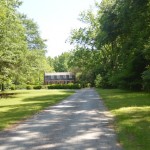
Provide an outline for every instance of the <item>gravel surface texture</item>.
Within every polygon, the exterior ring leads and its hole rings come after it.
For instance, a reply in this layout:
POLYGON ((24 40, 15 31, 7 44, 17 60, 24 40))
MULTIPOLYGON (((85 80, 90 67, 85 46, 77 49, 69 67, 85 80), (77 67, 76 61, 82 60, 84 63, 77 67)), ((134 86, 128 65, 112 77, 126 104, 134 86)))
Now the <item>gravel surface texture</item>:
POLYGON ((22 122, 17 126, 11 129, 6 131, 0 132, 0 150, 123 150, 119 145, 116 140, 116 136, 112 126, 113 118, 104 106, 103 103, 94 89, 81 89, 83 90, 78 90, 75 94, 69 97, 57 105, 50 107, 43 111, 37 114, 23 122, 22 122))

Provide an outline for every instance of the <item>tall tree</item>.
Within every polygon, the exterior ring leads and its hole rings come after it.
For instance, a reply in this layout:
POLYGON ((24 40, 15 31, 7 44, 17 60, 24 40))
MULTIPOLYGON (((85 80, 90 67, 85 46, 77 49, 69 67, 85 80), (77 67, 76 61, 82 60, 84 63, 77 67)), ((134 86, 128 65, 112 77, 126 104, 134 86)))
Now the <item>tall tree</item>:
POLYGON ((69 71, 68 63, 70 56, 71 53, 69 52, 65 52, 61 54, 61 55, 54 58, 53 67, 54 65, 54 70, 57 72, 65 72, 69 71))
POLYGON ((48 72, 52 70, 52 69, 48 64, 48 62, 46 56, 45 57, 46 51, 46 43, 45 45, 46 40, 42 39, 42 38, 39 31, 38 26, 32 19, 28 19, 26 15, 20 15, 22 21, 23 27, 24 25, 25 31, 26 40, 28 47, 28 51, 26 54, 25 58, 25 62, 24 69, 22 73, 24 74, 24 70, 26 73, 25 83, 32 84, 42 84, 44 79, 43 76, 44 72, 48 72))
POLYGON ((141 0, 128 0, 124 1, 120 0, 102 0, 101 4, 97 4, 98 10, 96 16, 89 12, 85 13, 82 13, 80 20, 87 24, 84 28, 74 29, 71 33, 71 38, 70 43, 75 45, 75 51, 73 56, 73 60, 77 60, 71 64, 76 64, 76 68, 78 67, 84 77, 90 72, 95 76, 100 74, 103 87, 120 87, 135 90, 140 90, 146 87, 150 87, 149 69, 150 63, 149 45, 150 25, 150 13, 149 15, 150 7, 150 2, 147 0, 139 1, 141 0), (85 62, 88 56, 93 59, 88 59, 88 62, 85 62), (83 50, 85 52, 83 55, 83 50), (88 54, 90 50, 90 55, 88 54))
POLYGON ((22 23, 25 29, 26 33, 25 32, 26 40, 28 45, 28 49, 31 50, 42 50, 46 52, 46 43, 45 45, 46 40, 42 39, 41 37, 37 23, 35 23, 33 19, 29 19, 26 15, 22 15, 21 13, 20 17, 22 21, 22 23))
POLYGON ((9 1, 5 0, 1 0, 0 3, 0 11, 1 9, 0 18, 0 61, 0 82, 2 85, 2 90, 4 90, 4 83, 10 79, 15 73, 15 67, 16 65, 19 61, 23 54, 26 50, 25 33, 24 29, 20 20, 17 12, 16 9, 20 4, 20 2, 19 1, 11 0, 9 1))
POLYGON ((73 51, 73 54, 70 60, 70 66, 78 75, 78 80, 82 80, 80 81, 85 84, 88 83, 94 84, 94 80, 97 73, 96 73, 99 67, 98 66, 98 59, 94 59, 97 58, 98 58, 99 52, 97 49, 96 40, 99 24, 97 16, 91 9, 88 10, 80 13, 79 20, 84 23, 86 24, 85 27, 77 29, 72 30, 71 33, 70 40, 69 40, 71 45, 72 43, 75 47, 73 51))

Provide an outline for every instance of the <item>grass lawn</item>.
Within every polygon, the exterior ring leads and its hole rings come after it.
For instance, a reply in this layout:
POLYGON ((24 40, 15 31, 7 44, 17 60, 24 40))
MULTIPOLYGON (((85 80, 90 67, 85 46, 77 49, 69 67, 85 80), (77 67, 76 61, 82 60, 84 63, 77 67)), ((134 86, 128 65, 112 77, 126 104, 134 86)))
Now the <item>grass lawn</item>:
POLYGON ((59 90, 19 90, 17 91, 10 91, 12 94, 12 92, 15 94, 11 95, 10 93, 10 96, 6 98, 0 98, 0 130, 4 130, 4 129, 9 127, 15 124, 19 121, 24 119, 30 116, 47 107, 51 105, 53 105, 57 103, 68 96, 69 96, 74 93, 73 91, 59 90))
POLYGON ((101 89, 97 89, 98 92, 103 99, 105 104, 115 117, 115 127, 116 131, 118 134, 118 139, 119 141, 123 146, 125 150, 150 150, 150 94, 146 93, 138 92, 131 92, 120 90, 115 89, 111 90, 106 89, 106 90, 101 89))

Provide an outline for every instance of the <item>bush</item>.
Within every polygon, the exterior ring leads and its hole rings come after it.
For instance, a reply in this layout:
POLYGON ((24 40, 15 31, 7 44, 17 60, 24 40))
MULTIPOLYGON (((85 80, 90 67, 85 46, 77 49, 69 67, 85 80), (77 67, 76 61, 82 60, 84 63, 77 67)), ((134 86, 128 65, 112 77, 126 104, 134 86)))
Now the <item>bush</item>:
POLYGON ((102 87, 102 78, 100 74, 99 73, 96 77, 95 82, 95 86, 98 88, 102 87))
POLYGON ((68 84, 52 84, 47 86, 49 90, 50 89, 80 89, 81 88, 80 84, 76 84, 70 83, 68 84))
POLYGON ((81 85, 79 84, 74 84, 74 89, 81 89, 81 85))
POLYGON ((145 91, 149 91, 150 93, 150 69, 149 69, 145 71, 144 71, 142 76, 143 80, 143 88, 145 91))
POLYGON ((32 88, 32 86, 31 85, 27 85, 26 88, 27 90, 31 90, 32 88))
POLYGON ((42 89, 48 89, 48 85, 42 85, 42 89))
POLYGON ((37 85, 33 86, 33 89, 42 89, 42 86, 40 85, 37 85))
POLYGON ((86 87, 90 88, 91 87, 91 83, 88 83, 87 82, 86 87))
POLYGON ((11 85, 10 89, 13 90, 15 90, 15 85, 11 85))
POLYGON ((19 90, 22 89, 28 89, 26 87, 28 86, 25 84, 21 84, 14 86, 17 87, 15 88, 19 90))

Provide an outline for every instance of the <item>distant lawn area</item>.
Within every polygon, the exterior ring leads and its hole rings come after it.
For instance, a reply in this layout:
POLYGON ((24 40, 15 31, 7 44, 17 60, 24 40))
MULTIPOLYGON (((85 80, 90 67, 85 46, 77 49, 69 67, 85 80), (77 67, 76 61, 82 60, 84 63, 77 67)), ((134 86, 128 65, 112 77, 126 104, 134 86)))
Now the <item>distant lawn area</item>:
POLYGON ((130 92, 121 90, 113 89, 114 90, 97 89, 98 92, 104 101, 105 104, 115 117, 115 127, 116 131, 118 134, 118 139, 119 141, 123 146, 125 150, 150 150, 150 94, 146 93, 138 92, 130 92))
POLYGON ((10 91, 7 97, 6 96, 1 98, 0 99, 0 130, 4 130, 4 129, 9 127, 15 124, 19 121, 25 119, 30 116, 47 107, 55 104, 59 102, 65 98, 73 94, 74 93, 73 91, 61 90, 20 90, 16 91, 10 91))

